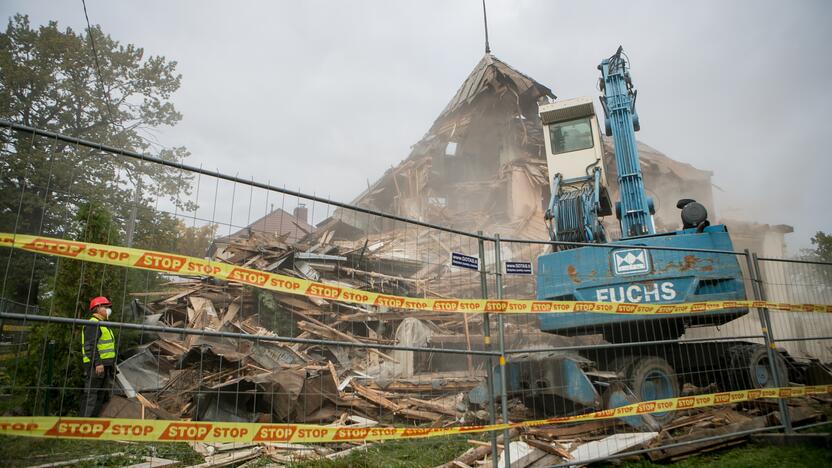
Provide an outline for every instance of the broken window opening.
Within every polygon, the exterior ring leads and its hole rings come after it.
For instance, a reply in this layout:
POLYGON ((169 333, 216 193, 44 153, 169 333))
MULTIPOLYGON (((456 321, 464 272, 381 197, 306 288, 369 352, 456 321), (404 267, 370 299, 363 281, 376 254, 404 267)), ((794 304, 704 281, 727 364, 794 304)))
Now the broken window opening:
POLYGON ((433 197, 428 197, 428 203, 431 205, 438 207, 443 208, 447 207, 447 197, 441 196, 435 196, 433 197))

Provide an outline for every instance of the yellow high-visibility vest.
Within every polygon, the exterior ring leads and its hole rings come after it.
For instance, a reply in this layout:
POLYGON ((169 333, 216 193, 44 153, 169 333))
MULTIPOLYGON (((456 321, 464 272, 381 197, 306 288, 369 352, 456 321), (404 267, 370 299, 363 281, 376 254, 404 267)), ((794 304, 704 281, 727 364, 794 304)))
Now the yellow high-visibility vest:
MULTIPOLYGON (((114 361, 116 357, 114 336, 111 330, 105 326, 99 326, 101 334, 97 342, 97 350, 102 361, 114 361)), ((91 362, 90 357, 86 355, 84 348, 85 333, 82 330, 81 337, 81 347, 84 365, 91 362)), ((90 321, 101 321, 96 317, 91 317, 90 321)))

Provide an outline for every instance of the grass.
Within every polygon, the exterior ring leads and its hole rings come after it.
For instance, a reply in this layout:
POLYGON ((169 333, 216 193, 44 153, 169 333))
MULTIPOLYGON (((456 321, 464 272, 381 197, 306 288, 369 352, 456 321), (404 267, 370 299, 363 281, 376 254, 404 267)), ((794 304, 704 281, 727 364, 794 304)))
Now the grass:
POLYGON ((784 446, 786 447, 756 444, 752 444, 688 458, 671 464, 657 464, 646 461, 632 462, 625 462, 619 466, 627 468, 666 467, 687 468, 701 467, 738 468, 788 468, 832 466, 832 450, 808 445, 784 446))
MULTIPOLYGON (((82 467, 123 466, 144 461, 142 457, 151 456, 181 461, 185 465, 202 463, 203 459, 185 443, 139 443, 127 444, 110 441, 96 441, 15 437, 2 436, 0 440, 0 466, 20 467, 71 460, 84 457, 113 454, 121 451, 124 455, 114 455, 77 463, 72 466, 82 467)), ((419 440, 395 440, 373 445, 365 449, 336 460, 317 460, 291 464, 292 468, 390 467, 397 468, 407 468, 439 465, 453 459, 471 447, 466 441, 474 435, 467 436, 438 437, 419 440)), ((264 458, 257 466, 270 464, 264 458)))
POLYGON ((393 440, 370 446, 366 450, 356 451, 344 457, 334 460, 317 460, 297 463, 289 466, 292 468, 378 468, 382 467, 401 468, 411 468, 440 465, 454 459, 473 446, 465 441, 471 438, 476 438, 474 434, 459 436, 435 437, 417 440, 393 440))
POLYGON ((122 452, 123 455, 106 456, 101 458, 77 463, 73 465, 78 467, 123 466, 142 462, 144 456, 153 456, 181 461, 185 465, 200 463, 204 460, 185 443, 122 443, 111 441, 97 441, 1 436, 0 441, 0 465, 11 467, 20 467, 71 460, 91 456, 106 455, 122 452))
MULTIPOLYGON (((644 460, 613 465, 603 464, 598 466, 622 466, 626 468, 669 467, 682 468, 706 467, 733 468, 770 468, 815 467, 832 466, 832 450, 811 446, 772 446, 750 443, 750 444, 692 457, 673 463, 654 463, 644 460)), ((453 459, 472 447, 466 440, 472 435, 420 440, 391 441, 373 446, 364 451, 355 452, 346 457, 335 460, 319 460, 292 464, 290 468, 340 468, 391 467, 404 468, 440 465, 453 459)))
MULTIPOLYGON (((123 451, 123 455, 105 457, 75 464, 80 467, 122 466, 143 461, 142 457, 149 456, 178 460, 185 465, 200 463, 204 460, 185 443, 141 443, 127 444, 109 441, 96 441, 30 438, 20 437, 0 437, 0 466, 19 467, 70 460, 95 455, 105 455, 123 451)), ((473 446, 465 441, 476 436, 470 434, 458 436, 439 437, 416 440, 394 440, 372 445, 365 449, 335 460, 316 460, 290 464, 291 468, 371 468, 383 467, 404 468, 434 466, 450 461, 473 446)), ((813 467, 832 466, 832 450, 811 446, 770 446, 752 443, 747 445, 701 455, 668 464, 653 463, 645 460, 625 462, 619 465, 605 464, 599 466, 622 466, 626 468, 669 467, 685 468, 702 467, 736 468, 813 467)), ((266 466, 270 463, 266 458, 253 466, 266 466)), ((475 438, 486 440, 487 435, 475 438)))

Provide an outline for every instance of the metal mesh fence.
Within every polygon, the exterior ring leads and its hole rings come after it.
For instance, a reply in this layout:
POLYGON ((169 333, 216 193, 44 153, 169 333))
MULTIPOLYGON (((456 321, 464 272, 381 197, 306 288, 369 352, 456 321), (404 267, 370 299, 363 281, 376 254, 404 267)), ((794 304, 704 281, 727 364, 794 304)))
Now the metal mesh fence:
MULTIPOLYGON (((472 314, 443 310, 410 310, 393 301, 367 305, 322 297, 269 291, 244 282, 222 281, 205 274, 183 275, 86 262, 16 249, 2 249, 0 400, 7 415, 80 415, 89 374, 82 362, 81 342, 91 297, 105 295, 113 302, 110 326, 116 333, 117 371, 97 414, 103 417, 275 423, 303 423, 359 427, 441 427, 514 422, 582 414, 647 401, 771 387, 828 384, 832 334, 830 314, 732 307, 675 315, 600 314, 575 310, 568 313, 472 314)), ((6 129, 2 131, 0 234, 40 236, 170 253, 170 262, 182 255, 359 290, 418 299, 523 299, 616 302, 635 304, 757 299, 794 304, 832 304, 832 264, 756 257, 753 253, 700 249, 657 248, 641 245, 661 280, 634 283, 610 277, 620 245, 571 246, 576 260, 605 258, 605 268, 586 269, 580 264, 551 264, 539 259, 554 248, 547 240, 530 241, 464 232, 471 224, 443 227, 262 183, 170 162, 165 163, 57 136, 6 129), (478 258, 480 270, 451 267, 452 252, 478 258)), ((525 447, 547 445, 552 458, 561 450, 587 462, 649 447, 649 454, 666 454, 710 435, 679 435, 702 421, 720 420, 726 435, 790 427, 785 400, 765 399, 719 409, 676 410, 573 424, 542 425, 523 431, 525 447)))
MULTIPOLYGON (((782 259, 755 258, 760 286, 765 299, 773 302, 796 304, 829 304, 832 300, 832 264, 808 261, 793 261, 782 259)), ((777 310, 769 311, 773 338, 778 348, 786 351, 791 358, 802 361, 810 360, 825 364, 832 362, 832 319, 829 315, 805 311, 784 312, 777 310)))

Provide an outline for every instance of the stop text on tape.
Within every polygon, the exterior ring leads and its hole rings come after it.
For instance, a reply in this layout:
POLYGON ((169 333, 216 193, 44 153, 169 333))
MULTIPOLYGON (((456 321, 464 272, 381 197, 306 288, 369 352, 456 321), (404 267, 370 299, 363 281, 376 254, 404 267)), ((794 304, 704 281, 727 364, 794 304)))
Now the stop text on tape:
POLYGON ((156 271, 167 274, 190 276, 208 276, 218 279, 237 282, 268 290, 357 304, 443 313, 499 313, 508 314, 531 313, 565 313, 586 312, 610 314, 651 315, 710 313, 725 309, 748 308, 765 308, 796 312, 817 312, 832 313, 832 305, 816 304, 794 304, 763 301, 714 301, 670 304, 567 301, 411 298, 355 289, 272 273, 199 258, 154 251, 28 235, 0 233, 0 245, 36 253, 124 267, 156 271))
POLYGON ((641 402, 584 414, 505 424, 426 428, 325 426, 296 424, 243 423, 177 421, 56 417, 0 417, 0 435, 52 438, 176 442, 284 442, 307 443, 356 441, 372 441, 432 437, 578 422, 636 416, 724 405, 769 398, 792 398, 823 394, 832 394, 832 385, 752 389, 681 397, 641 402))

